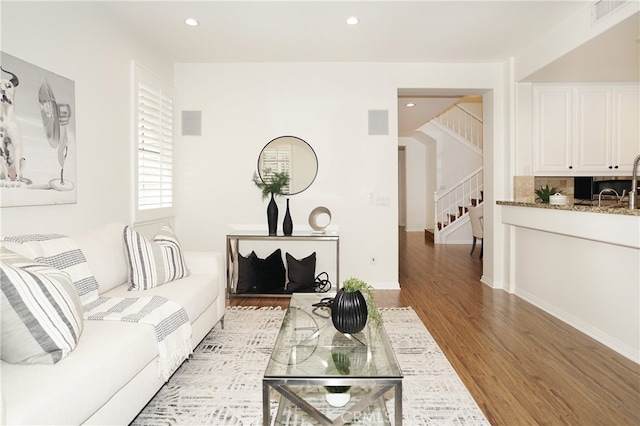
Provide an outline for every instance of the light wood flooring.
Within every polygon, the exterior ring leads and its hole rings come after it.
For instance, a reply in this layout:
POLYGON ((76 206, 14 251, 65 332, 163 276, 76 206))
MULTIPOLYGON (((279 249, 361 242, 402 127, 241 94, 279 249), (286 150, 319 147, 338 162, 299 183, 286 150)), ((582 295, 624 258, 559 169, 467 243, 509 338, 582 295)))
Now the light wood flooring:
MULTIPOLYGON (((482 265, 478 258, 478 246, 472 258, 469 254, 470 245, 436 245, 425 240, 423 232, 406 233, 401 229, 399 245, 401 291, 377 291, 376 298, 380 307, 412 306, 435 339, 492 425, 640 425, 640 366, 627 359, 521 299, 500 290, 493 290, 481 283, 482 265)), ((229 305, 288 306, 288 298, 230 298, 229 305)))

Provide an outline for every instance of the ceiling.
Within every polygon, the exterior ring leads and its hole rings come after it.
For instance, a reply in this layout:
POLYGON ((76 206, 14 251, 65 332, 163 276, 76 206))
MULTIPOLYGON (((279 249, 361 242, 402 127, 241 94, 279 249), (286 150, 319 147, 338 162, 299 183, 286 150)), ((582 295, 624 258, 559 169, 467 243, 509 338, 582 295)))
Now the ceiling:
POLYGON ((584 4, 579 1, 481 1, 435 0, 417 1, 313 1, 309 0, 287 1, 210 1, 110 1, 101 3, 132 33, 157 47, 176 62, 330 62, 334 61, 383 62, 501 62, 514 55, 584 4), (183 21, 190 17, 197 19, 201 25, 189 28, 183 21), (349 26, 345 22, 349 16, 357 16, 360 20, 359 25, 349 26))
MULTIPOLYGON (((242 0, 152 1, 107 1, 99 4, 117 19, 122 27, 176 62, 431 62, 465 63, 502 62, 515 55, 570 15, 584 6, 585 0, 554 1, 536 0, 491 1, 427 0, 399 1, 395 0, 351 1, 303 0, 271 1, 267 0, 249 1, 242 0), (357 15, 361 23, 354 26, 346 25, 346 18, 357 15), (190 17, 197 19, 200 26, 188 27, 183 21, 190 17)), ((640 43, 640 12, 626 21, 528 77, 528 81, 640 81, 640 43)), ((399 129, 401 135, 412 134, 414 130, 441 110, 442 105, 466 94, 480 94, 455 91, 448 92, 413 89, 399 93, 399 129), (417 104, 409 109, 403 105, 411 99, 417 104)))

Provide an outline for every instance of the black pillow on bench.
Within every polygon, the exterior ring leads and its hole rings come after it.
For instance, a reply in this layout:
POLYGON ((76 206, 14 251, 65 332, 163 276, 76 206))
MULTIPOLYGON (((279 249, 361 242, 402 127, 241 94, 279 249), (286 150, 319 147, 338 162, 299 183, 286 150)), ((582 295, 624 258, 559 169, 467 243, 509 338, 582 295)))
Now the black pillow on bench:
POLYGON ((238 253, 238 280, 236 288, 236 293, 245 293, 254 289, 258 282, 258 277, 253 265, 253 259, 257 257, 253 250, 247 257, 244 257, 238 253))
POLYGON ((312 254, 305 258, 298 260, 288 253, 286 253, 288 272, 288 277, 289 281, 286 290, 288 293, 299 292, 314 292, 315 282, 316 252, 313 252, 312 254))
POLYGON ((280 249, 277 249, 263 260, 256 256, 250 260, 257 277, 257 287, 258 291, 266 293, 283 292, 285 283, 285 269, 280 249))

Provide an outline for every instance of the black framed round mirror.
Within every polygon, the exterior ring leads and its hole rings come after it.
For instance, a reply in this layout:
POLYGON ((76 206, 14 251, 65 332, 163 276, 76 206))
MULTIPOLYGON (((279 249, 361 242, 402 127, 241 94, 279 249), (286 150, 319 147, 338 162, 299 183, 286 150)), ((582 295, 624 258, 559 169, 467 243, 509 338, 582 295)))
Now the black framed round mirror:
POLYGON ((258 171, 260 178, 264 181, 268 180, 269 174, 277 172, 284 172, 288 173, 290 180, 288 187, 283 192, 284 195, 292 195, 297 194, 307 189, 313 182, 317 176, 318 166, 318 162, 316 154, 312 147, 306 141, 294 136, 281 136, 275 138, 265 145, 260 154, 258 160, 258 171))

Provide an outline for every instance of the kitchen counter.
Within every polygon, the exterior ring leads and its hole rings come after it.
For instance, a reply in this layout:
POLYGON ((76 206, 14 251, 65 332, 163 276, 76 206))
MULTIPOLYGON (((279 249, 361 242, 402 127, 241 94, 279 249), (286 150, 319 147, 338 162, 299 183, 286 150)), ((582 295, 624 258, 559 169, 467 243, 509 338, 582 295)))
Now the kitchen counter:
POLYGON ((626 207, 622 207, 604 206, 600 207, 596 206, 578 205, 554 205, 539 203, 530 203, 506 201, 496 201, 497 205, 524 207, 529 207, 533 208, 557 210, 599 213, 618 215, 640 216, 640 209, 630 209, 626 207))

